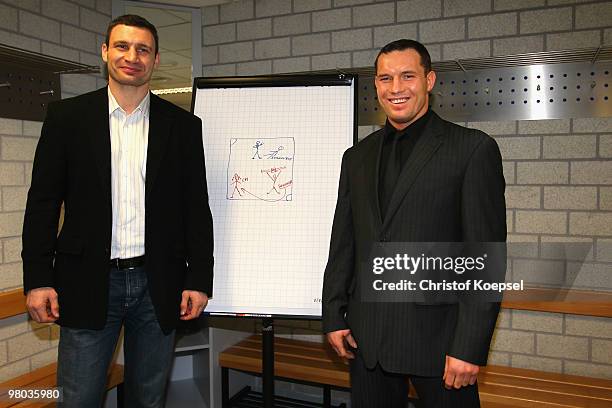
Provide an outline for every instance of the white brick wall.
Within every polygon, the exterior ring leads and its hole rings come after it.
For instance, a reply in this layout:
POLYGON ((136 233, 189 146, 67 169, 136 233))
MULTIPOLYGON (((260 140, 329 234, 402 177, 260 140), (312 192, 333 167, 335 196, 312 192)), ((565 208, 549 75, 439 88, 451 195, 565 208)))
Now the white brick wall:
POLYGON ((528 134, 550 134, 569 133, 570 129, 570 119, 551 119, 549 120, 533 120, 519 121, 518 133, 521 135, 528 134))
POLYGON ((565 135, 561 136, 545 136, 543 139, 543 159, 558 159, 563 158, 567 159, 576 158, 595 158, 597 149, 597 139, 596 135, 565 135))
POLYGON ((331 51, 331 35, 328 33, 322 33, 320 34, 313 34, 298 36, 292 38, 292 51, 293 55, 307 55, 327 53, 331 51))
POLYGON ((299 12, 310 11, 329 8, 331 7, 331 0, 301 0, 294 2, 294 12, 299 12))
POLYGON ((336 53, 334 54, 326 54, 322 55, 312 56, 312 70, 319 70, 341 68, 346 67, 351 65, 351 53, 336 53))
POLYGON ((493 55, 497 56, 504 55, 520 54, 534 52, 539 52, 544 51, 544 36, 531 35, 529 36, 521 36, 509 38, 495 39, 493 41, 493 55))
POLYGON ((511 137, 500 137, 496 138, 499 147, 503 157, 505 160, 518 159, 539 159, 541 156, 541 141, 540 137, 513 136, 511 137))
POLYGON ((544 209, 553 209, 592 210, 597 210, 597 187, 566 187, 546 186, 544 189, 544 209))
POLYGON ((237 64, 237 75, 259 75, 270 74, 272 70, 272 61, 266 60, 267 61, 245 62, 237 64))
POLYGON ((295 15, 276 17, 273 22, 273 30, 275 36, 283 36, 287 35, 308 33, 311 29, 311 18, 310 14, 295 14, 295 15))
POLYGON ((270 37, 272 33, 272 19, 270 18, 263 19, 253 20, 242 22, 237 23, 237 38, 239 41, 246 40, 264 38, 270 37))
POLYGON ((292 0, 256 0, 255 5, 256 16, 259 17, 270 16, 274 15, 287 14, 291 13, 292 7, 292 0))
POLYGON ((540 332, 561 333, 563 332, 563 314, 553 313, 535 312, 516 310, 512 310, 512 328, 523 330, 536 331, 540 332))
POLYGON ((31 13, 24 11, 19 11, 19 31, 24 34, 58 43, 60 39, 60 23, 36 14, 31 13))
POLYGON ((237 42, 222 46, 219 50, 219 59, 221 63, 235 62, 240 61, 251 61, 253 58, 253 42, 237 42))
POLYGON ((581 161, 572 163, 571 179, 573 184, 603 184, 608 185, 612 184, 612 160, 608 160, 606 161, 581 161))
POLYGON ((220 22, 238 21, 241 20, 249 19, 254 17, 254 0, 247 0, 249 1, 235 2, 231 2, 220 6, 220 22))
POLYGON ((336 9, 316 12, 312 13, 312 32, 325 31, 329 31, 343 29, 351 27, 351 8, 345 8, 343 9, 336 9))
MULTIPOLYGON (((294 58, 278 59, 273 61, 273 73, 281 73, 294 72, 309 71, 311 68, 310 63, 310 59, 307 57, 292 57, 294 58)), ((314 65, 314 58, 313 63, 314 65)))
MULTIPOLYGON (((29 177, 25 173, 30 169, 41 126, 41 122, 34 122, 0 118, 0 148, 3 152, 0 156, 0 246, 2 253, 0 257, 0 291, 22 287, 21 234, 29 177)), ((55 360, 56 346, 50 342, 50 330, 48 326, 36 324, 28 321, 27 315, 23 314, 11 318, 0 320, 0 378, 10 378, 29 371, 39 366, 48 364, 55 360)))
MULTIPOLYGON (((392 41, 399 38, 417 38, 417 23, 405 23, 403 24, 389 25, 374 28, 374 47, 379 48, 392 41)), ((367 65, 371 65, 371 63, 367 65)))
POLYGON ((391 2, 355 7, 353 9, 353 26, 357 27, 362 26, 366 26, 387 24, 391 24, 395 22, 395 4, 391 2))
POLYGON ((225 43, 235 41, 236 37, 236 24, 221 24, 219 25, 209 26, 203 28, 203 44, 205 45, 225 43))
MULTIPOLYGON (((81 0, 77 1, 55 0, 1 0, 0 5, 0 43, 27 49, 45 54, 94 65, 102 63, 99 54, 99 44, 110 20, 111 0, 81 0)), ((42 123, 0 118, 0 291, 22 287, 21 234, 26 197, 32 168, 32 162, 42 123)), ((5 380, 48 364, 57 359, 58 327, 38 324, 29 320, 26 314, 0 320, 0 378, 5 380)), ((62 80, 62 96, 67 97, 90 91, 105 83, 100 75, 63 75, 62 80)))
POLYGON ((513 354, 511 358, 511 364, 507 364, 513 367, 540 370, 549 372, 562 373, 563 361, 559 359, 546 358, 540 357, 531 356, 522 354, 513 354))
POLYGON ((444 2, 444 16, 454 16, 472 14, 476 14, 489 13, 491 10, 491 1, 487 0, 448 0, 444 2))
POLYGON ((442 48, 443 52, 442 57, 443 60, 453 60, 467 58, 487 57, 491 55, 491 46, 490 41, 484 40, 480 41, 472 41, 449 43, 443 45, 442 48))
POLYGON ((529 332, 504 329, 497 329, 494 334, 492 342, 492 346, 494 350, 499 351, 519 352, 526 353, 533 353, 535 349, 535 334, 529 332))
POLYGON ((494 0, 494 10, 497 11, 514 10, 540 7, 545 5, 545 0, 494 0))
POLYGON ((564 31, 571 30, 572 24, 573 9, 570 7, 565 7, 561 8, 550 8, 542 10, 526 11, 520 13, 520 34, 528 34, 546 32, 564 31))
POLYGON ((565 162, 544 162, 527 161, 523 162, 517 162, 517 184, 567 184, 569 180, 569 163, 565 162))
POLYGON ((473 17, 469 18, 468 25, 469 38, 499 37, 504 36, 513 35, 517 33, 517 24, 518 18, 517 13, 504 13, 492 15, 473 17))
POLYGON ((576 7, 576 29, 598 27, 609 27, 610 23, 612 20, 612 2, 599 2, 594 4, 580 5, 576 7))
POLYGON ((589 30, 587 31, 579 31, 567 33, 547 34, 546 36, 546 40, 549 50, 562 50, 595 47, 600 45, 600 38, 601 34, 599 30, 589 30))
POLYGON ((342 31, 332 32, 332 51, 336 52, 341 51, 347 51, 363 49, 367 49, 372 47, 372 28, 365 28, 363 29, 359 29, 342 31))
POLYGON ((423 22, 419 23, 419 38, 424 43, 430 43, 452 41, 465 39, 466 26, 464 18, 454 18, 456 19, 451 19, 423 22))
POLYGON ((570 234, 573 235, 608 236, 612 236, 612 212, 570 212, 569 226, 570 234))
POLYGON ((442 0, 410 0, 404 1, 397 2, 397 22, 408 21, 420 21, 430 19, 438 18, 442 16, 442 0))

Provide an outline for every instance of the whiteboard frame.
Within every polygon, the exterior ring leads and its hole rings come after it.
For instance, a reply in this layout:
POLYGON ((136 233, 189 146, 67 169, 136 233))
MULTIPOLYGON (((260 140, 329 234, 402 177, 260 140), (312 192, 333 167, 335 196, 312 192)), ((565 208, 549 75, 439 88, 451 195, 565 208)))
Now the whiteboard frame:
MULTIPOLYGON (((214 77, 200 77, 194 78, 191 105, 191 113, 195 115, 195 104, 198 89, 215 88, 243 88, 266 87, 297 87, 320 86, 353 86, 353 147, 358 141, 358 86, 359 82, 357 75, 340 72, 336 74, 287 74, 252 76, 214 77)), ((320 320, 322 316, 310 315, 276 314, 222 312, 209 312, 204 309, 203 314, 213 317, 267 318, 299 320, 320 320)))

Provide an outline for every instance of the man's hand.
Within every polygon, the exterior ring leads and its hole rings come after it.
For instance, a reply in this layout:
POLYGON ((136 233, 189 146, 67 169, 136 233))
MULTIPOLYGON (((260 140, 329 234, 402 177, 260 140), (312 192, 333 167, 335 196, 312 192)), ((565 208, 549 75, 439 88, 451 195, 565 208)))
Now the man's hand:
POLYGON ((30 315, 36 322, 43 323, 51 323, 56 321, 59 317, 59 305, 57 292, 52 287, 44 287, 29 290, 27 294, 26 303, 27 308, 30 315))
POLYGON ((464 386, 476 384, 477 376, 479 370, 479 366, 457 359, 447 355, 446 358, 446 362, 443 379, 445 388, 449 389, 453 388, 458 389, 464 386))
POLYGON ((208 296, 204 293, 199 291, 187 290, 182 291, 182 300, 180 306, 180 320, 190 320, 199 317, 202 312, 205 308, 208 302, 208 296))
POLYGON ((327 333, 327 337, 328 341, 332 347, 340 357, 344 358, 353 359, 354 355, 351 351, 347 350, 346 344, 350 345, 352 348, 356 349, 357 345, 351 333, 350 329, 346 329, 344 330, 340 330, 327 333))

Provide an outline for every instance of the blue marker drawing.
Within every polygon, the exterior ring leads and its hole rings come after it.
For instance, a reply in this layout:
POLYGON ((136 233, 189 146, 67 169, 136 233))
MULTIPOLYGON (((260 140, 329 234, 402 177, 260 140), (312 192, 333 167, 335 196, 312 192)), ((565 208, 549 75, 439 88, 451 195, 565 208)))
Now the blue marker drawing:
POLYGON ((257 156, 258 159, 262 159, 260 155, 259 154, 259 146, 260 148, 263 144, 264 143, 259 140, 258 139, 253 147, 255 149, 255 153, 252 158, 253 160, 257 156))

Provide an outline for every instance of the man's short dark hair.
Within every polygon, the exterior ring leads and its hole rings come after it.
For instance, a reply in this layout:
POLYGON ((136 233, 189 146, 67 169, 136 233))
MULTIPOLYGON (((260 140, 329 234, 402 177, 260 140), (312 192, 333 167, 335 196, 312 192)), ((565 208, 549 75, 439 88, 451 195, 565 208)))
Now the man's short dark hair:
POLYGON ((115 26, 119 25, 123 25, 137 27, 146 29, 151 32, 154 38, 155 44, 155 54, 157 54, 159 50, 159 45, 158 34, 155 26, 148 21, 144 18, 140 16, 131 14, 125 14, 117 17, 110 22, 107 28, 105 42, 106 46, 110 46, 109 41, 111 32, 115 26))
POLYGON ((432 70, 430 54, 424 45, 417 41, 408 39, 400 39, 389 43, 382 48, 379 52, 375 60, 374 64, 375 72, 377 72, 377 65, 379 57, 383 54, 387 54, 396 51, 403 51, 408 49, 412 49, 416 51, 420 56, 420 62, 424 69, 426 75, 432 70))

